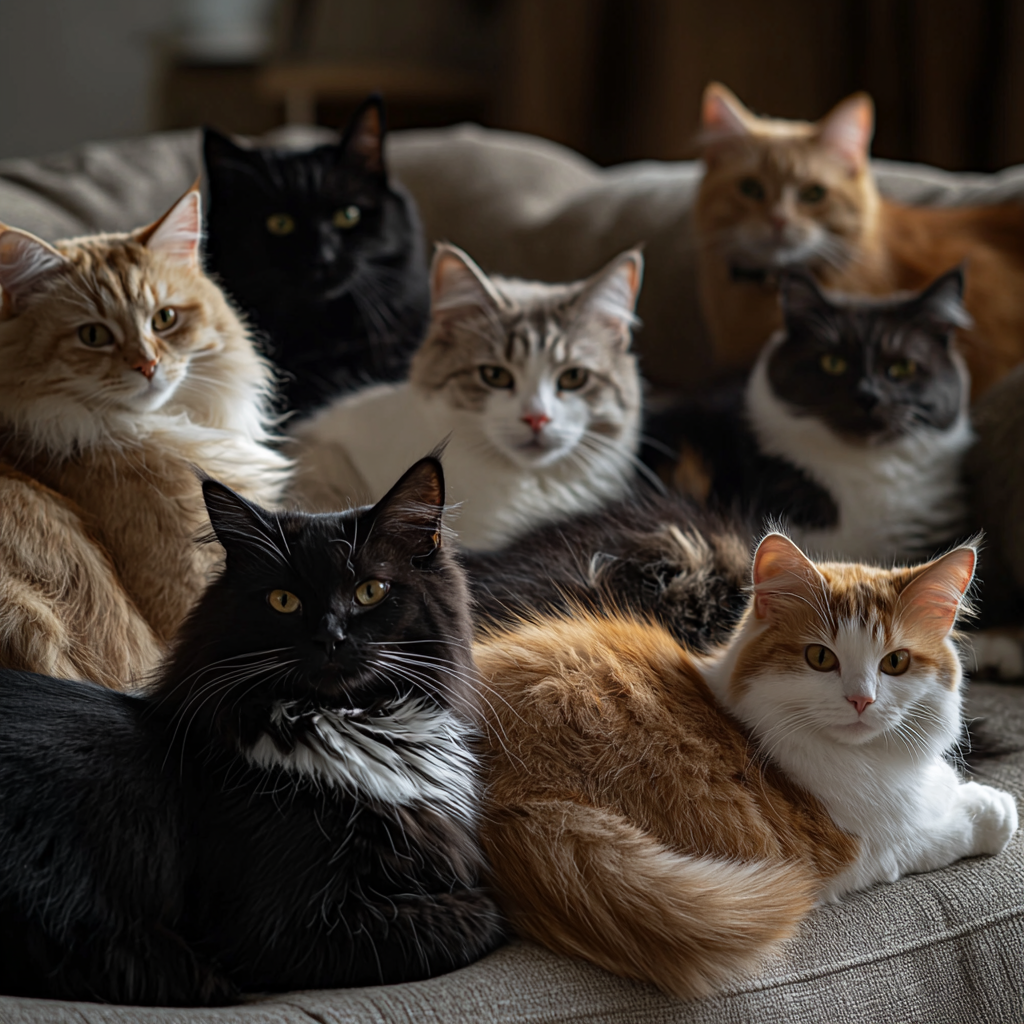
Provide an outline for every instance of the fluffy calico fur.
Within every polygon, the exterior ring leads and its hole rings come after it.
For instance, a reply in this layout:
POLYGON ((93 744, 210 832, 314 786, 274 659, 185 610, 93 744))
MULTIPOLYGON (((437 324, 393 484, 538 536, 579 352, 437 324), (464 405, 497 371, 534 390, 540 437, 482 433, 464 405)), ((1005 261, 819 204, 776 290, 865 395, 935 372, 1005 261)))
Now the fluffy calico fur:
POLYGON ((487 795, 481 829, 500 903, 522 935, 684 997, 706 994, 756 967, 762 956, 793 934, 814 903, 1004 847, 1017 827, 1016 805, 1009 793, 962 780, 942 756, 960 736, 961 668, 950 631, 974 569, 975 551, 966 546, 922 567, 892 570, 833 563, 814 565, 783 535, 769 534, 755 553, 751 603, 731 640, 704 658, 691 655, 658 625, 618 615, 539 616, 496 632, 476 646, 478 666, 496 693, 488 714, 487 795), (894 658, 903 674, 883 674, 894 658))
POLYGON ((0 227, 0 464, 0 665, 123 686, 151 667, 206 584, 219 553, 214 547, 196 548, 193 535, 205 520, 195 465, 215 474, 265 504, 279 500, 290 461, 271 449, 267 410, 271 373, 231 306, 199 267, 200 200, 193 189, 156 223, 128 234, 93 236, 49 244, 14 228, 0 227))
POLYGON ((413 359, 408 382, 371 388, 340 400, 296 429, 298 466, 293 496, 304 507, 336 508, 378 496, 397 469, 447 437, 446 468, 452 499, 463 504, 456 525, 462 545, 474 549, 494 549, 531 526, 596 508, 627 493, 638 446, 641 392, 635 356, 629 351, 634 308, 640 286, 642 261, 639 251, 626 252, 588 280, 562 286, 486 276, 466 254, 452 246, 439 246, 432 268, 432 323, 426 340, 413 359))
POLYGON ((204 157, 211 200, 207 244, 209 267, 269 341, 269 351, 284 373, 283 392, 287 408, 304 414, 334 398, 341 391, 373 381, 401 379, 406 371, 409 357, 422 338, 429 318, 429 289, 422 228, 413 198, 388 177, 384 159, 384 113, 381 98, 371 95, 356 112, 340 143, 297 152, 265 148, 243 148, 209 128, 204 135, 204 157))
POLYGON ((690 401, 651 420, 645 433, 681 453, 673 467, 649 449, 648 458, 679 487, 723 505, 738 505, 751 516, 785 521, 799 542, 819 555, 887 564, 927 557, 967 532, 967 504, 961 477, 962 461, 972 441, 967 405, 969 390, 967 370, 952 345, 953 331, 969 322, 960 300, 964 276, 959 268, 942 276, 922 293, 878 299, 823 294, 807 273, 789 271, 779 281, 785 326, 764 346, 743 393, 733 389, 690 401))
POLYGON ((150 1004, 199 1005, 237 1001, 241 993, 410 981, 463 966, 501 942, 501 918, 477 880, 484 864, 476 836, 478 769, 473 744, 477 680, 469 648, 468 596, 461 571, 442 543, 443 479, 438 461, 427 458, 408 471, 377 507, 321 516, 266 511, 210 479, 203 486, 212 525, 227 552, 226 566, 190 615, 154 687, 144 694, 126 695, 90 685, 0 669, 3 716, 0 722, 0 991, 9 994, 150 1004))
POLYGON ((751 366, 764 341, 781 323, 774 289, 778 271, 800 265, 812 271, 823 285, 847 293, 880 295, 921 288, 951 266, 966 262, 971 270, 964 302, 974 322, 958 332, 958 340, 970 369, 974 396, 980 395, 1024 357, 1024 206, 1014 203, 984 207, 944 208, 905 207, 880 196, 868 162, 874 117, 871 99, 861 92, 846 99, 816 124, 754 116, 726 87, 712 82, 704 92, 702 153, 707 168, 694 210, 702 306, 720 364, 733 367, 751 366))

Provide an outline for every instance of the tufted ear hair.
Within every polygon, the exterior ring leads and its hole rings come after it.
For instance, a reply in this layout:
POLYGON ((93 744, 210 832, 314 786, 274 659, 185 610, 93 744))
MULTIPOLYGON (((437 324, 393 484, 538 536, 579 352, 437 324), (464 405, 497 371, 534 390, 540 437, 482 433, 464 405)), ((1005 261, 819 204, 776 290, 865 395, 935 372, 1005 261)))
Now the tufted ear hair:
POLYGON ((779 533, 773 532, 766 535, 759 545, 754 555, 752 575, 754 593, 753 604, 755 617, 759 619, 771 618, 781 604, 793 599, 815 601, 827 588, 827 584, 815 565, 790 539, 779 533))
POLYGON ((955 328, 969 328, 973 324, 972 318, 963 304, 963 296, 965 281, 965 268, 963 263, 940 276, 909 302, 909 312, 943 331, 948 342, 951 338, 955 328))
POLYGON ((240 564, 287 564, 287 546, 276 513, 263 509, 213 478, 203 478, 202 491, 213 532, 226 551, 229 566, 240 564))
POLYGON ((23 308, 24 301, 39 284, 52 274, 69 264, 68 259, 47 243, 28 232, 0 225, 0 286, 3 298, 3 313, 8 316, 15 315, 23 308))
POLYGON ((933 639, 942 639, 952 630, 974 576, 978 553, 973 545, 966 545, 955 549, 922 567, 899 595, 897 615, 903 627, 923 633, 933 639))
POLYGON ((617 256, 599 271, 588 279, 581 295, 581 302, 617 325, 627 329, 624 333, 628 343, 629 338, 628 329, 637 325, 639 321, 634 313, 642 282, 644 262, 640 246, 617 256))
POLYGON ((367 171, 383 175, 385 171, 383 148, 385 132, 384 101, 378 93, 373 93, 364 100, 351 119, 340 144, 342 151, 357 157, 367 171))
POLYGON ((778 289, 780 302, 786 323, 805 318, 816 311, 833 308, 832 304, 825 295, 810 272, 800 268, 793 268, 785 271, 780 275, 778 289))
POLYGON ((874 103, 866 92, 857 92, 838 103, 818 124, 818 138, 823 145, 845 160, 854 172, 867 167, 874 128, 874 103))
POLYGON ((440 460, 435 453, 414 464, 372 509, 374 529, 384 528, 394 536, 406 540, 414 556, 430 555, 441 546, 445 490, 443 471, 440 460))
POLYGON ((501 308, 505 305, 505 301, 484 272, 462 249, 448 243, 437 243, 430 273, 432 315, 446 315, 482 309, 486 311, 501 308))
POLYGON ((161 255, 173 263, 198 268, 200 243, 202 238, 202 213, 199 180, 157 221, 134 232, 132 237, 152 252, 161 255))

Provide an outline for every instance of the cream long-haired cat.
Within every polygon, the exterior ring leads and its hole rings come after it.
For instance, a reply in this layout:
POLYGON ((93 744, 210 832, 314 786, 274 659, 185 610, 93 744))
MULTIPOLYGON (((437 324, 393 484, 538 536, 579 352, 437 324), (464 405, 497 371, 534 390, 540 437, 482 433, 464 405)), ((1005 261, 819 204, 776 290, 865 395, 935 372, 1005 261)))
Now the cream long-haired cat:
POLYGON ((788 538, 773 532, 762 541, 754 557, 752 599, 732 638, 709 656, 695 657, 660 626, 619 615, 536 616, 495 632, 474 647, 478 665, 495 696, 489 703, 482 836, 499 902, 522 935, 683 997, 704 994, 756 967, 763 956, 792 934, 815 903, 978 854, 998 854, 1017 829, 1017 808, 1009 793, 962 779, 945 758, 961 731, 961 668, 952 630, 975 567, 976 550, 965 545, 926 565, 889 570, 842 563, 812 563, 788 538))
POLYGON ((881 295, 920 288, 954 266, 966 262, 968 273, 964 303, 975 325, 957 332, 960 346, 970 370, 975 397, 1024 358, 1024 205, 1014 203, 977 207, 907 207, 881 197, 868 160, 875 118, 871 98, 862 92, 845 99, 816 124, 753 115, 726 87, 714 82, 705 89, 702 112, 702 155, 707 168, 694 209, 702 306, 720 365, 748 367, 781 319, 775 288, 778 271, 790 266, 809 268, 824 286, 843 292, 881 295))
POLYGON ((454 526, 464 547, 481 550, 496 548, 533 525, 592 509, 628 491, 639 442, 641 387, 635 356, 630 351, 631 329, 643 268, 639 250, 625 252, 588 280, 566 285, 487 276, 466 254, 452 245, 439 246, 432 268, 432 321, 427 337, 413 358, 408 382, 376 386, 341 399, 295 429, 298 468, 292 496, 306 507, 330 509, 380 498, 397 472, 447 438, 445 469, 451 501, 463 503, 454 526))
POLYGON ((0 225, 0 608, 0 664, 57 676, 85 678, 120 688, 151 668, 207 581, 220 549, 194 541, 207 522, 196 467, 265 505, 278 501, 290 462, 268 446, 271 372, 224 295, 203 272, 199 260, 201 215, 199 191, 191 190, 158 222, 128 234, 98 235, 49 244, 26 232, 0 225))

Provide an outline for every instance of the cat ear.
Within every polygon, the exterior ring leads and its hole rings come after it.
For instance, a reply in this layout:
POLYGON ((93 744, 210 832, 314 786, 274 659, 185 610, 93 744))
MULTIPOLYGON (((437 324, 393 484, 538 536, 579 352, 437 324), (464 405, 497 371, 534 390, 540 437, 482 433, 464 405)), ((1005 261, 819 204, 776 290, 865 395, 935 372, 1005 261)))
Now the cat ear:
POLYGON ((704 90, 701 107, 701 126, 698 136, 701 154, 706 163, 711 164, 722 150, 739 141, 747 139, 752 133, 752 123, 756 118, 727 87, 717 82, 710 82, 704 90))
POLYGON ((378 94, 372 94, 363 103, 353 116, 347 128, 341 144, 342 151, 359 157, 368 172, 384 174, 383 141, 385 132, 383 98, 378 94))
POLYGON ((951 338, 953 329, 970 327, 973 321, 963 304, 963 296, 965 280, 964 266, 961 264, 939 277, 912 301, 913 314, 927 321, 941 330, 947 341, 951 338))
POLYGON ((0 286, 3 298, 3 310, 8 316, 16 313, 25 299, 45 278, 68 264, 68 260, 49 244, 29 233, 0 224, 0 286))
POLYGON ((203 145, 204 163, 207 168, 229 166, 236 163, 240 159, 245 159, 250 152, 235 144, 228 136, 206 126, 203 130, 203 145))
POLYGON ((372 511, 374 529, 384 528, 407 542, 414 556, 428 555, 438 549, 441 543, 442 521, 445 491, 443 470, 439 458, 433 454, 415 463, 377 504, 372 511))
POLYGON ((931 638, 943 639, 953 627, 975 572, 977 553, 973 546, 964 546, 954 550, 922 567, 900 594, 897 609, 897 617, 902 627, 923 632, 931 638))
POLYGON ((642 281, 644 263, 641 249, 638 247, 619 255, 586 282, 580 301, 583 305, 612 321, 614 325, 627 329, 623 331, 627 344, 629 340, 628 329, 640 322, 634 313, 642 281))
POLYGON ((872 99, 867 93, 858 92, 840 102, 818 123, 818 138, 821 143, 848 162, 854 170, 859 171, 867 165, 874 128, 874 107, 872 99))
POLYGON ((769 618, 781 600, 796 598, 815 602, 827 587, 824 579, 812 561, 788 538, 777 532, 768 534, 760 543, 754 555, 752 575, 754 591, 753 605, 755 617, 759 619, 769 618))
POLYGON ((202 235, 201 199, 198 181, 161 218, 152 224, 134 232, 134 238, 152 252, 161 255, 172 263, 199 268, 199 251, 202 235))
POLYGON ((504 306, 504 301, 486 274, 464 251, 448 243, 437 243, 430 273, 431 283, 431 314, 477 309, 490 310, 504 306))
POLYGON ((780 302, 786 322, 803 318, 814 311, 832 307, 810 272, 800 269, 792 269, 783 272, 780 276, 778 285, 780 302))
POLYGON ((226 550, 229 560, 257 560, 261 563, 287 561, 285 552, 281 551, 282 537, 275 515, 261 508, 214 479, 206 478, 202 480, 202 490, 211 525, 218 540, 226 550))

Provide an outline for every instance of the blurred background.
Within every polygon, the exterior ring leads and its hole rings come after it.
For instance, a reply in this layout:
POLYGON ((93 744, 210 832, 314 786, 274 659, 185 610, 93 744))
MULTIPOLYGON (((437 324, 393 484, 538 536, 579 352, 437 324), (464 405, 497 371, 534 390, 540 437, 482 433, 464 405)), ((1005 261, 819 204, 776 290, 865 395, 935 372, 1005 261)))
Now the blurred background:
POLYGON ((229 132, 258 133, 289 121, 341 126, 359 101, 374 88, 385 93, 391 127, 437 126, 467 119, 496 127, 532 132, 567 144, 604 165, 639 158, 679 159, 691 156, 702 87, 713 77, 727 83, 752 109, 787 117, 815 118, 856 88, 871 91, 879 108, 875 155, 959 169, 991 170, 1024 160, 1024 63, 1013 58, 1024 49, 1024 0, 465 0, 0 0, 0 157, 37 155, 83 142, 205 123, 229 132))

